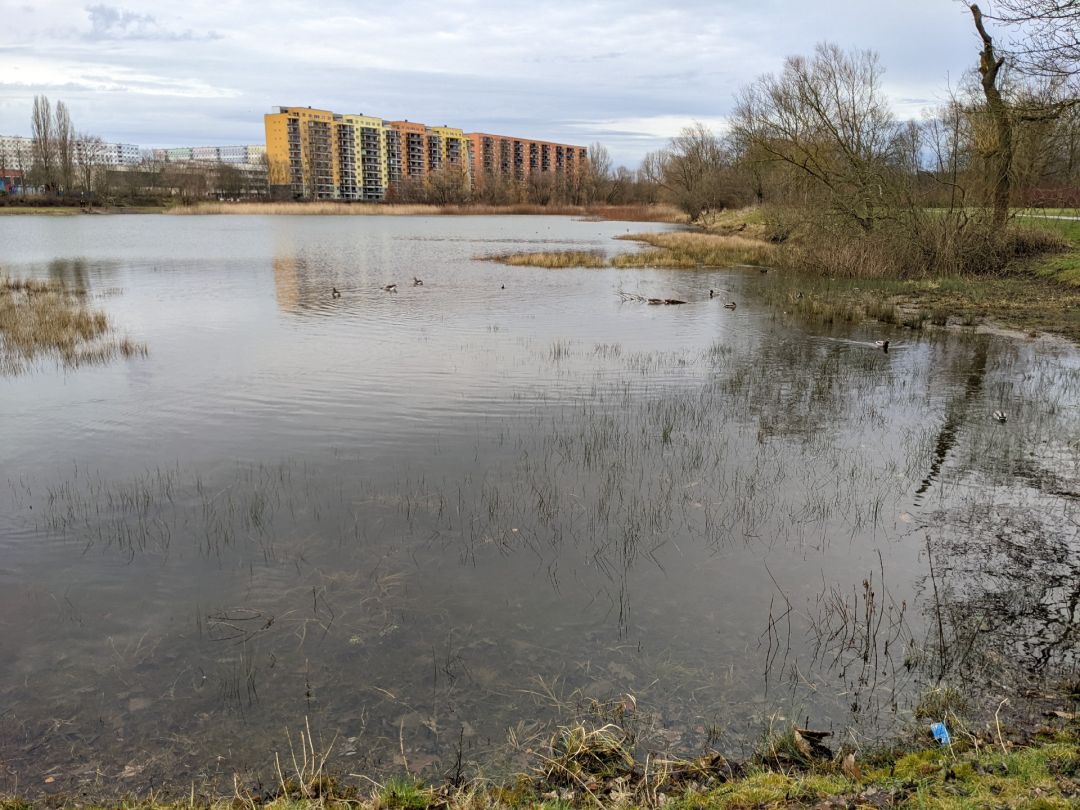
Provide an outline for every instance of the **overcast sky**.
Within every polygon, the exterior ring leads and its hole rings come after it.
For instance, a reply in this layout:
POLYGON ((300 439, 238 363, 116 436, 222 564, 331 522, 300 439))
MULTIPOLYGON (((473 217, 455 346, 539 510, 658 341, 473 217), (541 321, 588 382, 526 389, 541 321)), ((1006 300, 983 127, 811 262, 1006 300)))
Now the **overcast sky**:
POLYGON ((941 99, 950 80, 955 84, 976 59, 977 47, 969 14, 957 0, 710 0, 706 2, 589 2, 585 0, 463 0, 427 2, 400 0, 185 0, 166 3, 133 0, 0 0, 0 134, 29 134, 32 98, 39 92, 68 103, 77 129, 141 146, 208 145, 263 142, 262 115, 276 105, 302 105, 581 144, 604 142, 618 162, 631 166, 693 119, 722 127, 737 88, 764 72, 778 70, 786 54, 807 53, 821 40, 878 51, 886 67, 885 86, 899 115, 912 115, 941 99))

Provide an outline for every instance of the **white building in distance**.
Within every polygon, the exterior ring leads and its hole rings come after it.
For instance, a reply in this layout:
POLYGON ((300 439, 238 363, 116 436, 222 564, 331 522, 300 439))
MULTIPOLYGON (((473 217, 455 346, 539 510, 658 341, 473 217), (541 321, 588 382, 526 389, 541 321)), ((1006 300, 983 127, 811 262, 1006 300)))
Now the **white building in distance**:
POLYGON ((265 144, 253 145, 203 146, 154 149, 152 152, 154 160, 170 162, 210 162, 241 166, 256 167, 262 165, 266 150, 265 144))
MULTIPOLYGON (((30 137, 0 135, 0 167, 25 171, 29 171, 33 163, 33 143, 30 137)), ((88 151, 93 154, 97 164, 108 166, 118 166, 137 165, 140 161, 140 148, 133 144, 101 142, 96 144, 88 151)), ((75 149, 79 150, 81 145, 77 145, 75 149)))

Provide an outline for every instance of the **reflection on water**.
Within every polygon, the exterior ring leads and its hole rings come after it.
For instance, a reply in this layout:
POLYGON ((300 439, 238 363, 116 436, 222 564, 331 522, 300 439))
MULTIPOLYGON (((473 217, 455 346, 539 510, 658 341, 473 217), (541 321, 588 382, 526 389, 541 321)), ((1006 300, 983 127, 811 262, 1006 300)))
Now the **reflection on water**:
POLYGON ((73 280, 99 296, 119 326, 150 345, 150 357, 63 375, 51 369, 0 383, 6 414, 0 522, 0 756, 19 785, 85 787, 103 773, 136 786, 231 782, 232 773, 266 777, 291 728, 338 740, 330 766, 344 771, 416 769, 436 776, 458 758, 492 770, 521 766, 520 752, 578 705, 636 696, 642 746, 684 752, 709 744, 740 753, 777 710, 873 738, 904 722, 920 689, 937 682, 1029 684, 1076 667, 1079 371, 1074 352, 1046 341, 1020 342, 994 335, 893 333, 888 355, 873 346, 880 334, 800 323, 755 304, 755 289, 776 273, 513 269, 474 258, 534 243, 613 250, 627 225, 549 218, 23 217, 8 270, 73 280), (618 290, 690 301, 677 309, 622 302, 618 290), (709 287, 731 289, 736 312, 708 299, 709 287))

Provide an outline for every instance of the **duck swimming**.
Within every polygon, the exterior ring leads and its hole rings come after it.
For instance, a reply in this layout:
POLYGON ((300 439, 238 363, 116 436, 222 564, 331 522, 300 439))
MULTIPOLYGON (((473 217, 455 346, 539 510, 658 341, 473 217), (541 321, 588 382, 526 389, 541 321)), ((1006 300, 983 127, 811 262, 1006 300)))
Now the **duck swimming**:
POLYGON ((419 278, 414 276, 413 279, 413 286, 423 286, 424 282, 420 279, 419 278))
POLYGON ((336 287, 332 287, 332 298, 336 299, 341 297, 341 293, 340 292, 336 287))
POLYGON ((1006 412, 999 410, 995 410, 992 415, 995 420, 999 422, 1003 423, 1007 421, 1008 417, 1006 412))
POLYGON ((384 285, 383 290, 392 293, 397 293, 397 284, 395 283, 384 285))
POLYGON ((736 303, 734 302, 729 302, 724 304, 724 308, 731 310, 735 310, 736 308, 736 303))

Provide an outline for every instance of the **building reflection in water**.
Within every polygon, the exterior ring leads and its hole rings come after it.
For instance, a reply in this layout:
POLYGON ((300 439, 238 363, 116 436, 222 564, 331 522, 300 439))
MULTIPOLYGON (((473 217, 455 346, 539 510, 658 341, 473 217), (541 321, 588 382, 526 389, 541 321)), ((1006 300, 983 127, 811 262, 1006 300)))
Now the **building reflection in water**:
POLYGON ((273 264, 275 291, 277 303, 280 310, 287 313, 294 314, 300 311, 302 298, 301 285, 302 262, 294 256, 280 254, 274 257, 273 264))

